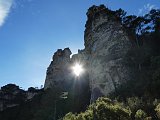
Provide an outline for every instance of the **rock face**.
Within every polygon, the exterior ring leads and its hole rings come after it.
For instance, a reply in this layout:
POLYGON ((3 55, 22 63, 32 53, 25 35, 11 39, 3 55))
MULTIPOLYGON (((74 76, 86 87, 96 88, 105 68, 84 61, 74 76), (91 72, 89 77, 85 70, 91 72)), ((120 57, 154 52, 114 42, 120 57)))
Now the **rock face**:
POLYGON ((70 58, 71 52, 69 48, 65 48, 64 50, 60 49, 57 50, 53 56, 52 60, 53 60, 47 70, 47 74, 45 82, 44 89, 46 89, 52 86, 53 87, 59 85, 57 86, 61 86, 61 88, 67 87, 65 85, 67 80, 69 80, 71 75, 70 64, 71 66, 71 60, 70 58))
POLYGON ((78 54, 74 55, 70 59, 71 51, 67 48, 63 50, 59 50, 54 54, 53 59, 48 69, 45 84, 45 89, 53 86, 51 85, 56 85, 57 83, 61 83, 60 86, 67 81, 69 81, 73 76, 71 78, 71 69, 67 69, 73 64, 77 61, 83 65, 85 70, 85 74, 83 74, 81 78, 84 80, 89 80, 90 84, 91 94, 91 100, 96 100, 100 96, 107 95, 112 92, 116 90, 119 85, 122 84, 131 79, 131 73, 132 69, 125 65, 125 60, 127 53, 131 47, 131 43, 120 22, 116 17, 113 11, 108 9, 103 5, 98 6, 93 6, 88 10, 87 15, 88 19, 85 26, 86 27, 84 35, 84 42, 85 46, 84 50, 79 50, 78 54))
POLYGON ((6 109, 7 108, 17 106, 24 102, 29 100, 33 98, 34 96, 40 92, 41 91, 34 88, 32 88, 32 87, 27 90, 29 91, 25 91, 19 88, 19 86, 17 86, 14 84, 9 84, 7 85, 6 85, 2 87, 1 86, 0 93, 0 111, 2 111, 6 109))
POLYGON ((125 80, 130 80, 130 71, 131 69, 126 66, 125 65, 125 58, 127 53, 130 49, 131 48, 131 44, 129 39, 127 35, 124 31, 122 26, 115 16, 113 11, 108 10, 105 6, 102 5, 98 7, 96 6, 91 7, 87 12, 88 20, 86 24, 85 37, 84 36, 85 42, 85 49, 86 53, 88 53, 90 57, 89 68, 89 76, 90 84, 92 91, 92 99, 95 100, 100 95, 107 95, 113 91, 115 91, 117 87, 121 84, 122 84, 127 81, 125 80))

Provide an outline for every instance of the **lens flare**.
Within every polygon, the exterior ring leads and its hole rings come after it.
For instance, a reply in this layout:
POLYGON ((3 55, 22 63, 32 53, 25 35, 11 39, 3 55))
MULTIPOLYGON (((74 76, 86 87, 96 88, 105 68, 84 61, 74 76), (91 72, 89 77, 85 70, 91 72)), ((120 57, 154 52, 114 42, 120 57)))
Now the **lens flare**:
POLYGON ((75 75, 78 76, 83 72, 83 70, 82 65, 81 65, 78 63, 77 63, 72 67, 74 68, 72 68, 75 75))

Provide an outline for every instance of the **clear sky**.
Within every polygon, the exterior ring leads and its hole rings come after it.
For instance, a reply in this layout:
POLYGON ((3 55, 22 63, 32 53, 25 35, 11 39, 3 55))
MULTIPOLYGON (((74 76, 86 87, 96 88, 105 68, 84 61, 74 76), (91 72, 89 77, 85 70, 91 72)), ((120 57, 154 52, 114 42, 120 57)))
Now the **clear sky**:
POLYGON ((86 18, 86 14, 87 10, 90 6, 95 5, 105 4, 109 9, 115 10, 121 8, 128 12, 128 14, 142 15, 148 11, 152 8, 160 8, 160 0, 0 0, 0 86, 10 83, 14 83, 20 86, 25 89, 31 86, 35 87, 39 87, 44 84, 46 74, 46 70, 50 63, 52 55, 57 49, 61 48, 70 47, 72 53, 76 53, 78 49, 84 49, 84 33, 86 18))

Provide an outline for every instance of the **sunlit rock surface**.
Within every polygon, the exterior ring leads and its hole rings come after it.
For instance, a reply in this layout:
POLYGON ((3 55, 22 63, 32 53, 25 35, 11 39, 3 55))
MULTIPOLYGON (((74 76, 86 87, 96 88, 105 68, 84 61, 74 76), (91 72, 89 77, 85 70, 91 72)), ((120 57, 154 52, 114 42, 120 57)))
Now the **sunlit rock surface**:
POLYGON ((81 63, 84 67, 85 73, 81 74, 81 79, 85 80, 89 80, 89 82, 91 93, 91 100, 94 100, 101 96, 105 95, 106 97, 110 93, 116 90, 117 87, 125 82, 131 78, 132 69, 128 66, 126 66, 126 57, 127 53, 131 48, 131 43, 128 37, 119 21, 114 14, 114 11, 109 10, 103 5, 99 6, 93 6, 88 10, 87 15, 88 19, 85 26, 86 28, 84 34, 84 43, 85 47, 84 50, 78 50, 78 54, 74 55, 70 59, 71 51, 67 48, 63 50, 59 49, 53 56, 53 60, 48 68, 47 73, 45 84, 45 89, 49 88, 55 85, 63 86, 71 79, 73 79, 72 70, 69 68, 76 62, 81 63))
POLYGON ((59 86, 62 88, 66 87, 65 85, 67 80, 68 81, 70 79, 71 71, 71 62, 70 58, 71 52, 69 48, 65 48, 64 50, 60 49, 57 50, 53 56, 52 61, 50 65, 47 70, 47 74, 45 82, 44 89, 46 89, 50 87, 59 86))
POLYGON ((87 13, 88 19, 86 24, 85 37, 84 36, 85 42, 85 49, 86 53, 88 53, 90 57, 89 68, 89 76, 90 84, 92 91, 92 99, 96 99, 100 95, 108 95, 110 92, 115 91, 119 84, 120 84, 130 79, 130 68, 128 68, 125 64, 125 58, 127 53, 131 47, 131 44, 129 39, 127 35, 124 31, 122 26, 115 16, 113 12, 109 10, 102 5, 100 6, 94 6, 89 9, 87 13))

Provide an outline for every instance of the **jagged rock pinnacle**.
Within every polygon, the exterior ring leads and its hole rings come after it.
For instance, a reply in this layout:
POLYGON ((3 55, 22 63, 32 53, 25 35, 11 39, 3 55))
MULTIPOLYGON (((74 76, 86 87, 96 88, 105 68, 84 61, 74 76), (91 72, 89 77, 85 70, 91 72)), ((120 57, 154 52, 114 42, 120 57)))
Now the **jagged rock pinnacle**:
POLYGON ((69 49, 58 50, 53 57, 53 60, 49 67, 47 71, 47 75, 45 84, 45 88, 51 87, 51 85, 59 85, 64 87, 67 82, 72 80, 73 78, 72 74, 70 69, 67 69, 76 61, 81 62, 85 68, 85 74, 81 76, 81 80, 89 80, 89 83, 91 91, 91 100, 96 100, 99 96, 103 95, 107 95, 112 92, 115 91, 118 86, 131 79, 132 68, 125 65, 125 58, 127 54, 131 47, 131 43, 128 36, 125 32, 120 22, 116 20, 115 12, 110 10, 103 5, 98 6, 93 6, 88 9, 87 15, 88 19, 85 26, 86 26, 84 37, 84 42, 85 46, 84 50, 79 51, 79 54, 73 55, 71 59, 69 57, 71 53, 69 49))

